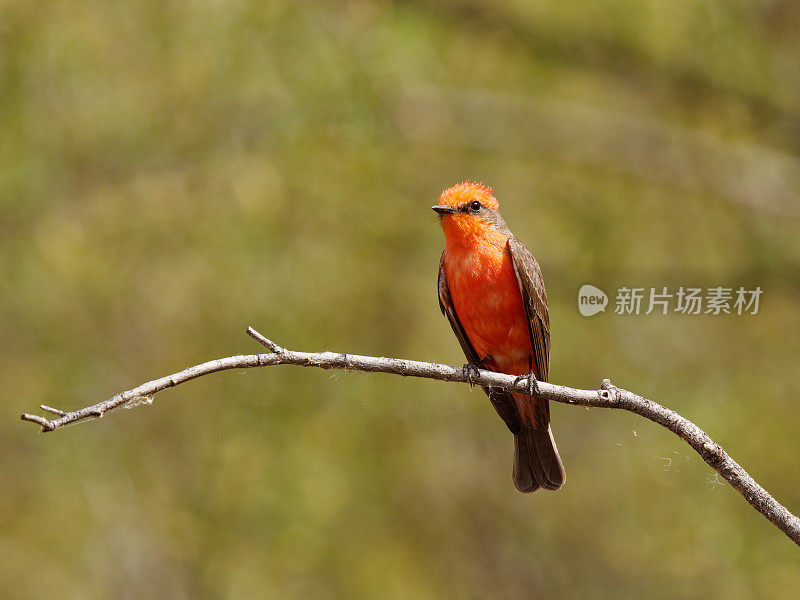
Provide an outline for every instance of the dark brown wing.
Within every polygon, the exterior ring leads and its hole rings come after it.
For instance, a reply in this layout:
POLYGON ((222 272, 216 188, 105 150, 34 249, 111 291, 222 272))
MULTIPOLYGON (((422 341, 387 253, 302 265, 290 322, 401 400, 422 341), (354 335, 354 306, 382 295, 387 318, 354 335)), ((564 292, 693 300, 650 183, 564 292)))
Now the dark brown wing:
MULTIPOLYGON (((565 483, 565 472, 549 427, 549 401, 535 398, 531 400, 533 407, 533 427, 525 430, 521 435, 515 437, 514 481, 519 490, 525 492, 535 491, 539 486, 555 491, 565 483)), ((508 240, 508 248, 513 262, 525 308, 533 353, 532 359, 539 380, 547 381, 549 374, 550 332, 545 286, 539 265, 525 245, 513 236, 508 240)))
MULTIPOLYGON (((480 365, 481 359, 474 349, 456 313, 448 285, 444 265, 444 253, 442 255, 438 277, 438 292, 440 308, 442 312, 447 318, 460 344, 469 364, 480 365)), ((482 388, 489 398, 498 414, 503 420, 511 431, 516 434, 522 430, 520 419, 514 399, 510 393, 491 389, 487 387, 482 388)))
POLYGON ((513 236, 508 239, 508 247, 519 283, 528 322, 530 336, 533 352, 533 361, 537 377, 542 381, 547 381, 549 376, 550 338, 550 329, 545 286, 539 265, 526 246, 513 236))

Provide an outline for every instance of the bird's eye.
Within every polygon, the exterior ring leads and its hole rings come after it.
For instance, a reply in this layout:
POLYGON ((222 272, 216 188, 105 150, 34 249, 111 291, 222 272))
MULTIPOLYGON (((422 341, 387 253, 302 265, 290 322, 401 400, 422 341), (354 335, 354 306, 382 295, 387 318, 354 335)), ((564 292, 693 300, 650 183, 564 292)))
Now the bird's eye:
POLYGON ((475 200, 476 201, 472 201, 469 205, 470 210, 477 212, 478 211, 482 208, 482 204, 479 201, 475 200))

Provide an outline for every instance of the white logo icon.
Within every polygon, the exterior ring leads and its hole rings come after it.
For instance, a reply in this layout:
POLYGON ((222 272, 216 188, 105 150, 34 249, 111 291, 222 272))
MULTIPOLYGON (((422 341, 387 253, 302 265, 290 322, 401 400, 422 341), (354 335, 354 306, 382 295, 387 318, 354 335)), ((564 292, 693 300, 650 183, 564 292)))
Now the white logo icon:
POLYGON ((584 316, 593 316, 599 312, 604 311, 608 303, 608 296, 600 289, 590 284, 586 284, 580 287, 578 298, 578 304, 579 312, 584 316))

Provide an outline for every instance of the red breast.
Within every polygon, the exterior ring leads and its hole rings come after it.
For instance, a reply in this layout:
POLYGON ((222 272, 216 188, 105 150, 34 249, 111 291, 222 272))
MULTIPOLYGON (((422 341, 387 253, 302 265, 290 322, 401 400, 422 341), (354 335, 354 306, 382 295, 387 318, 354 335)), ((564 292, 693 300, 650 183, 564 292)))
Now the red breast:
MULTIPOLYGON (((486 365, 497 370, 514 374, 526 374, 529 368, 528 359, 532 351, 527 322, 521 294, 511 258, 507 248, 508 236, 469 213, 447 215, 442 222, 446 244, 444 266, 455 310, 474 348, 480 357, 491 356, 492 361, 486 365)), ((491 206, 497 206, 490 189, 474 184, 462 184, 443 192, 440 203, 458 205, 474 197, 491 206)))

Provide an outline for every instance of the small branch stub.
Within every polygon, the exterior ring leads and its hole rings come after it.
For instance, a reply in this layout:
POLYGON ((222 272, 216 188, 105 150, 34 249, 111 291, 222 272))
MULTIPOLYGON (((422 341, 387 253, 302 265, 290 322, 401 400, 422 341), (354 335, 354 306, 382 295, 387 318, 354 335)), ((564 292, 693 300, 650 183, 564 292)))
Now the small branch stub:
POLYGON ((598 393, 601 398, 611 405, 615 405, 619 404, 619 389, 611 383, 610 379, 604 379, 602 383, 601 388, 598 393))
POLYGON ((261 334, 254 329, 252 327, 248 326, 246 333, 253 338, 276 354, 280 354, 284 352, 284 348, 283 348, 261 334))
POLYGON ((29 421, 40 425, 42 432, 52 431, 54 428, 49 420, 39 416, 25 413, 21 414, 21 420, 25 421, 29 421))

